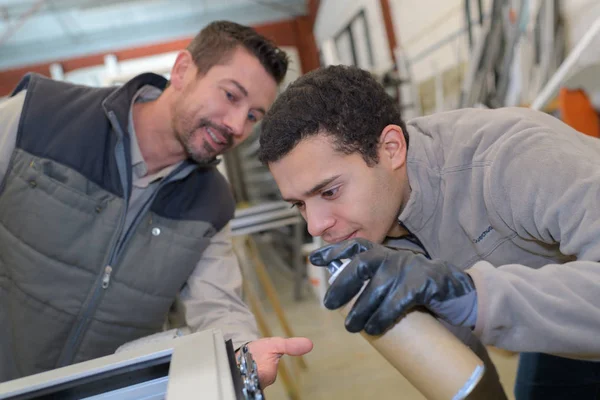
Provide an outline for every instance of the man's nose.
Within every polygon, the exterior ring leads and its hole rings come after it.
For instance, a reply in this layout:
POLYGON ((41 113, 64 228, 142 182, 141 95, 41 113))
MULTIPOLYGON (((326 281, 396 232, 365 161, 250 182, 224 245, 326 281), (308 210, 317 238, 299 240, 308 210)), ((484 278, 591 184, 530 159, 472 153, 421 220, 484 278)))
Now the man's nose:
POLYGON ((236 137, 244 136, 251 129, 247 126, 248 118, 248 112, 242 108, 231 111, 227 118, 224 122, 227 127, 232 133, 236 137))
POLYGON ((310 236, 322 236, 325 231, 334 225, 335 219, 331 216, 317 210, 313 210, 309 211, 307 207, 306 211, 305 216, 307 222, 307 226, 310 236))

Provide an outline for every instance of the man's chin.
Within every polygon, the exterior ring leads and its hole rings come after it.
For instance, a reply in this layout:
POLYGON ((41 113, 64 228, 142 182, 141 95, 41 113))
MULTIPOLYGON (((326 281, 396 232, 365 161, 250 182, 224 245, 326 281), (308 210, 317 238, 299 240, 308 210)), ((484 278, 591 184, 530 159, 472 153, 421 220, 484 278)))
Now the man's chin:
POLYGON ((204 163, 209 162, 213 160, 220 155, 230 150, 234 146, 228 146, 221 149, 216 150, 211 148, 211 151, 205 151, 208 149, 203 149, 204 151, 189 152, 189 156, 195 161, 199 163, 204 163))
POLYGON ((188 157, 195 161, 197 163, 201 164, 208 163, 214 160, 218 156, 227 150, 226 148, 222 151, 215 150, 211 148, 210 151, 205 148, 197 151, 188 151, 188 157))
POLYGON ((190 153, 188 157, 198 164, 204 164, 212 162, 217 156, 218 155, 212 155, 212 156, 205 154, 199 155, 201 154, 194 154, 190 153))

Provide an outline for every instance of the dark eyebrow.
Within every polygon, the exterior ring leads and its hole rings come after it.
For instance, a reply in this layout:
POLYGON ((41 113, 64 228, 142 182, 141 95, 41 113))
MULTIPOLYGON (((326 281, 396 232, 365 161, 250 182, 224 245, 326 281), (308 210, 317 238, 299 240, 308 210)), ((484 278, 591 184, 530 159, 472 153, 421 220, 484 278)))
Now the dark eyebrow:
MULTIPOLYGON (((304 193, 304 197, 309 197, 317 193, 332 182, 339 178, 342 175, 338 175, 331 177, 323 180, 317 184, 311 189, 304 193)), ((282 199, 288 202, 294 202, 298 200, 293 199, 288 199, 284 198, 282 199)))
MULTIPOLYGON (((233 79, 228 79, 227 81, 232 83, 241 91, 245 98, 246 97, 248 96, 248 92, 240 83, 233 79)), ((267 113, 266 112, 264 108, 260 107, 256 108, 255 109, 255 110, 261 112, 263 115, 267 113)))
POLYGON ((247 91, 240 83, 233 79, 228 79, 227 81, 234 84, 243 94, 244 96, 248 96, 248 92, 247 91))

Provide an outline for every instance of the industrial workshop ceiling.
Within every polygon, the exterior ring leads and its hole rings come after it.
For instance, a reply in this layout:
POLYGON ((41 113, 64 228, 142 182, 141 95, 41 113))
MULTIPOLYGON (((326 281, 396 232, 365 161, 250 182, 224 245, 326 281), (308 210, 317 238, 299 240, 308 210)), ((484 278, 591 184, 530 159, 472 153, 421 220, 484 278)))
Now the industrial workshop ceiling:
POLYGON ((249 25, 255 25, 283 20, 306 14, 306 0, 76 0, 0 0, 0 70, 27 65, 162 42, 193 36, 206 24, 217 19, 226 19, 249 25))

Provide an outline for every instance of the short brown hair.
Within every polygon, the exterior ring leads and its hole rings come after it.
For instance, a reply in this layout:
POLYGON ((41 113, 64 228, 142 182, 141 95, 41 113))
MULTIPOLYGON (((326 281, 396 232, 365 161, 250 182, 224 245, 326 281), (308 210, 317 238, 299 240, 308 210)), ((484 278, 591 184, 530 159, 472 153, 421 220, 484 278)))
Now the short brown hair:
POLYGON ((287 54, 276 46, 272 41, 259 34, 253 28, 228 21, 215 21, 203 28, 188 45, 187 49, 191 54, 200 73, 205 73, 214 66, 226 62, 232 51, 241 46, 255 56, 279 85, 286 76, 288 64, 287 54))

